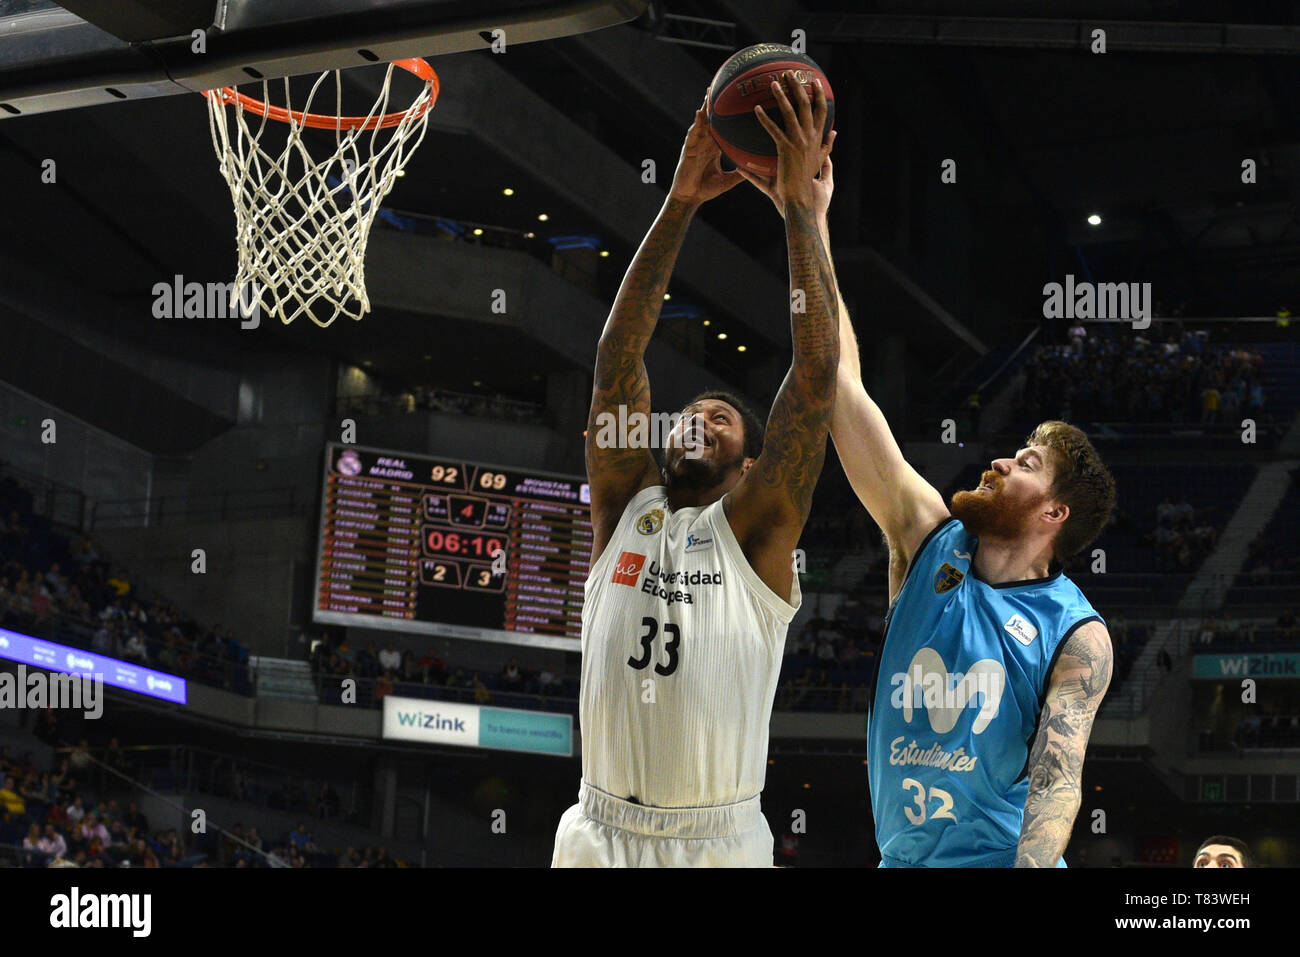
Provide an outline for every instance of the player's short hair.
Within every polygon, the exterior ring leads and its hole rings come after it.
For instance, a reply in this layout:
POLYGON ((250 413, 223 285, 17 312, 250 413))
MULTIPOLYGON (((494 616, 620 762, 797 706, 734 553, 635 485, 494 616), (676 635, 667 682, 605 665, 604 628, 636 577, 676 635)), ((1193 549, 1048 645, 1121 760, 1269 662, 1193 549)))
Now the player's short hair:
POLYGON ((684 409, 705 400, 719 400, 731 405, 741 416, 743 428, 743 453, 745 457, 756 459, 760 454, 764 445, 765 427, 763 422, 747 403, 735 394, 724 391, 710 391, 699 394, 686 405, 684 409))
POLYGON ((1049 449, 1053 476, 1049 496, 1070 509, 1070 514, 1058 532, 1053 543, 1054 558, 1062 564, 1094 541, 1109 521, 1116 502, 1116 492, 1113 477, 1083 431, 1061 420, 1049 420, 1039 424, 1025 440, 1024 446, 1045 446, 1049 449))
POLYGON ((1255 862, 1248 847, 1244 841, 1230 836, 1222 835, 1215 835, 1205 839, 1197 849, 1194 855, 1193 862, 1207 846, 1214 845, 1228 846, 1236 850, 1240 853, 1244 867, 1256 867, 1255 862))

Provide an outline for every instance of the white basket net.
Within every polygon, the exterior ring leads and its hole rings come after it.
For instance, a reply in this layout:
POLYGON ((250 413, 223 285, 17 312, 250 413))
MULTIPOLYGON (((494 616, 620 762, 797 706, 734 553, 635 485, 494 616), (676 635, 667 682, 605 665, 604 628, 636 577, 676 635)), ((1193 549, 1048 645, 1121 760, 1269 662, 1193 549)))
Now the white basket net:
POLYGON ((241 98, 231 86, 207 92, 211 131, 222 174, 230 189, 236 215, 238 264, 232 301, 247 313, 256 303, 287 325, 303 313, 322 328, 342 314, 358 320, 371 309, 365 287, 364 261, 369 232, 384 198, 426 133, 429 110, 438 93, 436 76, 426 80, 421 94, 404 113, 390 113, 388 106, 395 64, 389 64, 378 99, 365 117, 343 117, 341 72, 328 70, 314 82, 301 108, 293 111, 288 78, 283 79, 283 113, 270 104, 271 81, 262 80, 260 103, 241 98), (305 121, 332 74, 334 91, 333 113, 330 129, 313 128, 305 121), (261 144, 269 122, 289 130, 281 149, 278 134, 272 147, 261 144), (321 154, 332 135, 334 151, 321 159, 312 159, 303 132, 321 154))

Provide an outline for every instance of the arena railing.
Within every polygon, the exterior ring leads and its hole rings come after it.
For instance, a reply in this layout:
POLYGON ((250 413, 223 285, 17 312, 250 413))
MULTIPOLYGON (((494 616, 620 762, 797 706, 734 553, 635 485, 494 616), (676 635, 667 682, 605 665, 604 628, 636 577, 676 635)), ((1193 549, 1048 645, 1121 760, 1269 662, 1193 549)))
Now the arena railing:
POLYGON ((475 687, 411 681, 387 681, 382 678, 321 673, 313 675, 318 699, 323 704, 339 703, 343 701, 343 680, 355 681, 356 703, 362 707, 381 708, 383 695, 387 695, 519 709, 577 714, 578 698, 560 690, 544 693, 484 688, 487 696, 483 698, 475 687))
POLYGON ((960 423, 968 421, 967 399, 973 394, 979 394, 981 413, 1013 380, 1002 378, 1010 366, 1016 365, 1009 373, 1013 377, 1043 328, 1035 325, 1018 343, 995 346, 983 354, 974 353, 969 347, 957 350, 945 362, 928 374, 927 398, 909 404, 903 429, 909 438, 933 439, 940 422, 950 417, 960 423), (957 361, 965 359, 960 372, 953 371, 957 361), (988 372, 991 361, 997 361, 997 366, 988 372))
POLYGON ((7 463, 0 463, 0 477, 10 478, 21 488, 31 494, 33 501, 33 511, 54 523, 84 531, 87 527, 90 502, 84 491, 12 466, 7 463))
POLYGON ((311 504, 296 486, 282 486, 265 489, 229 489, 218 492, 98 501, 91 506, 87 529, 142 527, 158 526, 166 522, 183 523, 223 522, 232 519, 267 518, 298 514, 311 504))
POLYGON ((418 390, 410 390, 397 394, 387 393, 341 396, 337 402, 338 415, 379 415, 412 414, 419 412, 446 412, 540 424, 545 421, 545 408, 539 404, 517 399, 459 393, 446 390, 430 390, 424 393, 418 390))
MULTIPOLYGON (((1148 607, 1142 614, 1125 618, 1129 629, 1142 625, 1150 629, 1148 643, 1157 640, 1159 626, 1173 620, 1174 627, 1151 656, 1144 655, 1147 645, 1135 650, 1137 659, 1122 685, 1113 685, 1101 715, 1112 719, 1140 716, 1158 687, 1188 654, 1196 653, 1195 643, 1203 627, 1204 617, 1170 608, 1154 612, 1148 607), (1160 666, 1159 650, 1169 654, 1170 669, 1160 666)), ((476 704, 476 689, 472 687, 344 674, 338 675, 313 670, 312 682, 316 700, 323 704, 343 701, 341 680, 354 680, 358 706, 379 708, 381 704, 381 686, 390 686, 386 694, 476 704)), ((188 648, 179 653, 188 664, 156 656, 140 663, 209 686, 249 697, 257 696, 257 664, 204 654, 188 648)), ((787 679, 777 686, 775 710, 865 712, 866 692, 862 685, 813 684, 801 685, 787 679)), ((101 623, 53 612, 41 620, 7 611, 5 625, 33 636, 96 652, 92 640, 101 623)), ((477 703, 533 710, 577 713, 578 698, 557 688, 549 692, 497 689, 486 688, 487 698, 477 703)), ((843 669, 842 661, 829 663, 828 670, 843 669)), ((1117 610, 1109 609, 1102 612, 1113 621, 1117 610)), ((864 658, 879 653, 873 643, 864 658)), ((792 632, 787 641, 798 640, 798 632, 792 632)))
MULTIPOLYGON (((306 818, 331 818, 363 826, 370 813, 371 791, 356 779, 337 774, 331 776, 305 775, 286 771, 283 767, 252 761, 242 756, 189 745, 142 745, 120 748, 128 766, 143 778, 147 771, 149 784, 157 789, 201 793, 290 813, 300 813, 306 818), (338 798, 338 809, 322 816, 318 805, 322 786, 327 780, 338 798)), ((93 754, 105 754, 107 749, 90 749, 93 754)))
MULTIPOLYGON (((388 683, 392 689, 384 693, 397 696, 498 707, 566 713, 576 716, 579 703, 578 697, 560 692, 547 694, 486 688, 486 696, 481 696, 474 687, 400 681, 388 683)), ((778 686, 773 711, 819 711, 843 713, 866 713, 866 687, 861 685, 846 688, 836 685, 800 685, 784 682, 778 686)), ((355 681, 357 706, 377 708, 383 704, 379 686, 385 683, 383 679, 361 678, 351 675, 323 675, 316 678, 322 704, 342 701, 342 679, 349 678, 355 681)))
POLYGON ((102 651, 94 647, 93 638, 103 622, 84 619, 58 611, 52 611, 41 617, 9 607, 2 607, 0 611, 0 622, 6 627, 31 637, 67 645, 128 662, 132 662, 206 685, 246 696, 254 696, 256 687, 256 666, 247 661, 235 661, 226 657, 207 655, 188 648, 176 653, 190 661, 188 666, 155 656, 143 661, 124 656, 119 648, 113 653, 102 651))

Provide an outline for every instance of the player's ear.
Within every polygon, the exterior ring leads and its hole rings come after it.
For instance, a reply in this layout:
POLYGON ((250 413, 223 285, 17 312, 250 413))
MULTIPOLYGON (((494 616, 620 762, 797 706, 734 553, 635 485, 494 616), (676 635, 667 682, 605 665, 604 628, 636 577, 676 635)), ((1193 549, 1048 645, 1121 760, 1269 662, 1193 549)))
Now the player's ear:
POLYGON ((1047 510, 1043 513, 1043 518, 1048 521, 1054 524, 1062 524, 1067 520, 1070 514, 1070 510, 1067 505, 1060 503, 1053 503, 1051 508, 1047 510))
POLYGON ((754 457, 745 457, 742 462, 741 472, 742 476, 752 467, 756 460, 754 457))

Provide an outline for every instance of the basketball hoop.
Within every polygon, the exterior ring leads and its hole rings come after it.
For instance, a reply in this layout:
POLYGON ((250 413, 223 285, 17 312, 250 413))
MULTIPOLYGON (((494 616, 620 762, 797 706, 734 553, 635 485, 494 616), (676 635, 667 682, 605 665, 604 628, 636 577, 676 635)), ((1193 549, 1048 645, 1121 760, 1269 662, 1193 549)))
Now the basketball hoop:
POLYGON ((213 142, 236 209, 238 266, 231 304, 260 305, 287 325, 302 313, 323 328, 342 314, 358 320, 370 310, 364 279, 364 259, 370 228, 384 198, 421 141, 440 88, 436 73, 423 58, 390 62, 377 100, 365 116, 343 116, 341 71, 326 71, 315 81, 301 110, 292 109, 288 77, 284 79, 284 107, 269 104, 270 81, 262 80, 262 98, 254 98, 229 87, 206 91, 213 142), (410 72, 424 83, 424 90, 406 110, 387 110, 394 67, 410 72), (302 139, 304 129, 334 131, 334 149, 328 157, 314 161, 302 139), (288 135, 282 150, 264 149, 260 141, 269 119, 287 125, 288 135), (333 115, 309 112, 331 72, 334 77, 336 109, 333 115), (226 107, 236 119, 232 130, 226 107))

